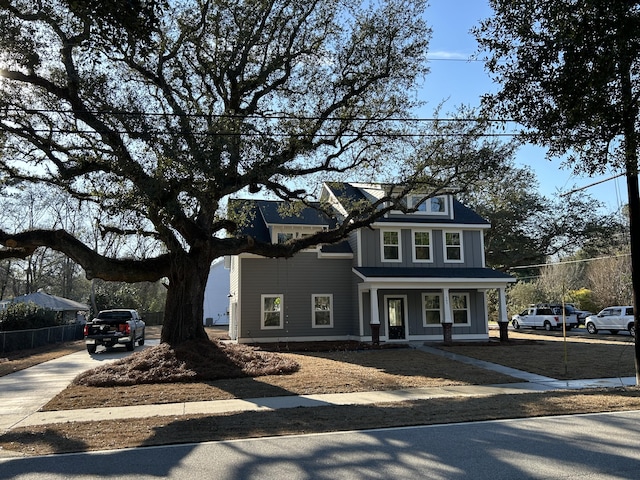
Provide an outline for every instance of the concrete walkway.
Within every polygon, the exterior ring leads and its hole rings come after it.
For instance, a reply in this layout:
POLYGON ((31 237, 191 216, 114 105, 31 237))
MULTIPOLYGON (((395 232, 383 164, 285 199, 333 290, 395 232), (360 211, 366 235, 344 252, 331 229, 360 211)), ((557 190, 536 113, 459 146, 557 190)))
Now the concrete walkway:
POLYGON ((566 389, 618 387, 635 385, 635 377, 581 380, 558 380, 455 354, 415 343, 413 347, 438 355, 522 379, 521 383, 497 385, 475 385, 421 388, 387 391, 272 397, 134 406, 43 412, 37 411, 67 386, 75 376, 85 370, 125 356, 126 352, 113 352, 90 356, 85 352, 79 352, 14 373, 0 378, 0 431, 29 426, 77 421, 92 421, 159 416, 176 416, 194 414, 217 414, 235 412, 269 410, 288 408, 336 405, 363 405, 376 403, 461 396, 489 396, 501 394, 516 394, 566 389))

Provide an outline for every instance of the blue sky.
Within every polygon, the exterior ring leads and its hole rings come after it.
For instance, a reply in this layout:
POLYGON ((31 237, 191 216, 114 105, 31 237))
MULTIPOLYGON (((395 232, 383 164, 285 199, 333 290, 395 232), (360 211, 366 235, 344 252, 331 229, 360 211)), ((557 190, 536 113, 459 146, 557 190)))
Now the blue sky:
MULTIPOLYGON (((477 42, 468 31, 482 19, 490 16, 492 12, 486 0, 431 0, 426 17, 433 30, 429 51, 431 73, 426 77, 421 93, 422 98, 428 102, 423 115, 428 118, 441 101, 446 100, 443 112, 452 111, 460 104, 478 106, 481 94, 493 91, 497 88, 486 73, 482 62, 466 61, 477 50, 477 42)), ((520 149, 516 158, 517 164, 530 166, 538 177, 540 193, 548 197, 556 196, 560 192, 566 192, 578 187, 586 186, 614 176, 610 174, 591 178, 575 176, 570 169, 562 168, 560 160, 546 160, 544 149, 532 146, 527 146, 520 149)), ((624 176, 583 190, 603 204, 605 212, 613 212, 628 201, 624 176)))

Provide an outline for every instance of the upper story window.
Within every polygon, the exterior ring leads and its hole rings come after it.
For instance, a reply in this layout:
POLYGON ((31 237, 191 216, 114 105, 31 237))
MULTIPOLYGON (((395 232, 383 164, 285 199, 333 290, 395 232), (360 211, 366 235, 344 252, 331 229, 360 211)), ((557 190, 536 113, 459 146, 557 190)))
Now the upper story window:
POLYGON ((272 243, 284 243, 290 240, 302 238, 314 234, 322 229, 317 227, 294 226, 273 226, 271 233, 271 239, 272 243))
POLYGON ((413 262, 433 262, 431 240, 431 232, 427 230, 412 230, 413 256, 413 262))
POLYGON ((401 234, 400 230, 381 230, 382 261, 391 262, 401 262, 401 241, 400 243, 401 234))
POLYGON ((445 261, 450 262, 463 262, 463 240, 462 231, 443 231, 444 239, 444 253, 445 261))
POLYGON ((443 215, 447 215, 448 211, 446 197, 444 196, 438 196, 429 198, 425 200, 423 196, 412 194, 407 197, 407 205, 411 208, 416 208, 416 214, 443 215))
POLYGON ((281 232, 277 233, 277 243, 284 243, 294 238, 294 234, 292 233, 286 233, 281 232))

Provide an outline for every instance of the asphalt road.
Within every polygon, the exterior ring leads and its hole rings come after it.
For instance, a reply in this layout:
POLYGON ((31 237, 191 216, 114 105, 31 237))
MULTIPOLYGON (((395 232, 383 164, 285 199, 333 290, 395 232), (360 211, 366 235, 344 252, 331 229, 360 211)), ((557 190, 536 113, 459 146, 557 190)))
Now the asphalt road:
POLYGON ((526 419, 340 433, 281 437, 174 446, 154 447, 102 452, 0 460, 0 479, 34 480, 107 478, 112 479, 267 479, 278 478, 290 480, 327 479, 472 479, 476 480, 551 479, 638 479, 640 475, 640 412, 615 413, 526 419))

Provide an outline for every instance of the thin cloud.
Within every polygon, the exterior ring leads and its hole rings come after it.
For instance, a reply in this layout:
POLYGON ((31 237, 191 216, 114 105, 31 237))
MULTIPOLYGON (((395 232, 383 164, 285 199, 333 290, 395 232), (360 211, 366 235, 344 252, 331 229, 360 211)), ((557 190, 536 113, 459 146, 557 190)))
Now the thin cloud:
POLYGON ((466 61, 471 60, 471 55, 462 53, 445 51, 437 51, 433 52, 429 52, 427 55, 427 60, 462 60, 466 61))

